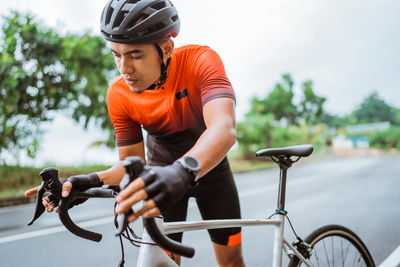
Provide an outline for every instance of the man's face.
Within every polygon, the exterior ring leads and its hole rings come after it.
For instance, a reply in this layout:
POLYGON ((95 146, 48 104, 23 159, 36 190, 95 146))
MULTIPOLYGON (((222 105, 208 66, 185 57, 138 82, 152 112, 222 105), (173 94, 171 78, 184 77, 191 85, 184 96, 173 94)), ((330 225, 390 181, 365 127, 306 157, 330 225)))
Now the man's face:
POLYGON ((160 69, 161 61, 156 48, 154 44, 123 44, 110 42, 111 50, 112 50, 115 61, 120 72, 132 92, 141 93, 153 84, 158 82, 160 77, 160 69))

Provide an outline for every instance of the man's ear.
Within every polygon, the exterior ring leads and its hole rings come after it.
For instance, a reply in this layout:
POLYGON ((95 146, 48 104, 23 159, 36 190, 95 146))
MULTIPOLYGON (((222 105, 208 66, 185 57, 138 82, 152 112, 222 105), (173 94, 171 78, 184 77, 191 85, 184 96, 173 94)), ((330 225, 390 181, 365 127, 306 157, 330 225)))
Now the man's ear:
POLYGON ((164 58, 165 60, 171 57, 174 49, 174 42, 169 38, 162 43, 164 44, 161 44, 161 48, 162 48, 164 54, 164 58))

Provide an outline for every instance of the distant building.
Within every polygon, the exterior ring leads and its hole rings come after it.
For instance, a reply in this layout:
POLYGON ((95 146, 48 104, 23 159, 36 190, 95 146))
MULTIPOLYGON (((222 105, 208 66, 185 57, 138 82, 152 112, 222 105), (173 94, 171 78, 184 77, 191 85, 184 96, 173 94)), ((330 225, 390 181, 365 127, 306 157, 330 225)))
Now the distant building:
POLYGON ((354 135, 347 138, 343 133, 333 138, 332 143, 333 148, 338 149, 353 149, 351 148, 368 149, 369 147, 369 141, 368 137, 362 136, 364 134, 371 133, 388 129, 391 125, 390 122, 375 122, 377 123, 372 123, 352 125, 347 126, 345 129, 348 135, 354 135))
POLYGON ((351 137, 346 140, 350 140, 352 143, 354 148, 366 149, 369 148, 369 139, 366 137, 361 137, 357 136, 359 137, 351 137))
POLYGON ((378 131, 382 131, 388 129, 391 125, 391 123, 387 121, 383 122, 379 122, 362 124, 352 125, 347 126, 345 129, 347 133, 352 135, 355 134, 369 133, 378 131))
POLYGON ((344 134, 341 134, 332 139, 332 144, 333 148, 338 149, 349 149, 353 148, 353 143, 351 140, 347 139, 346 138, 344 134))

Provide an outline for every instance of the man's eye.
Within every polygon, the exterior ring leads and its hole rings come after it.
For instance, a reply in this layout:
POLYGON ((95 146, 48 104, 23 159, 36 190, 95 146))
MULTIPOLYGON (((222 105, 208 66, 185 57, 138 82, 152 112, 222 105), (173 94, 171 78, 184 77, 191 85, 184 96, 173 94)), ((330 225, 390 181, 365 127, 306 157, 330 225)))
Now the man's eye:
POLYGON ((138 60, 142 58, 142 56, 130 56, 130 58, 134 60, 138 60))

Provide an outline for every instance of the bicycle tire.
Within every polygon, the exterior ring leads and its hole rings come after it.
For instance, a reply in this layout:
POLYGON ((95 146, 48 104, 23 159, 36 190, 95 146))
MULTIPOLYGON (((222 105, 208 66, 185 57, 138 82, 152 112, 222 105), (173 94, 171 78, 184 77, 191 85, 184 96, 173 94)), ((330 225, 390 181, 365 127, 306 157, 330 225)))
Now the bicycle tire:
MULTIPOLYGON (((313 266, 329 266, 327 267, 340 266, 346 267, 353 266, 358 266, 375 267, 375 264, 371 255, 367 248, 360 238, 353 232, 344 226, 338 225, 327 225, 313 231, 304 241, 312 247, 311 254, 308 258, 313 266)), ((296 267, 301 266, 302 263, 297 256, 293 256, 288 266, 291 267, 296 267)))

